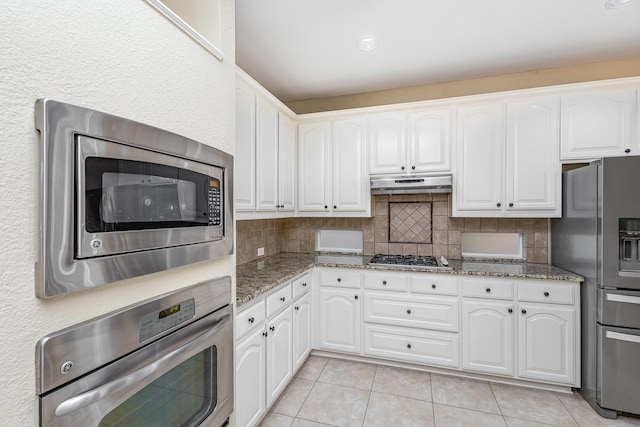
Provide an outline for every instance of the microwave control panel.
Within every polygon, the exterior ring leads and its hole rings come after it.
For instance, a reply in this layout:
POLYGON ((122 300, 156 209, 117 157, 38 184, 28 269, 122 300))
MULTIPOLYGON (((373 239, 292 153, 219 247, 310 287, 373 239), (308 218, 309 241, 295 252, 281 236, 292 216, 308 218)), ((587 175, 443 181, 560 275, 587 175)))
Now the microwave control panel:
POLYGON ((221 200, 220 181, 210 177, 208 196, 209 226, 221 226, 221 200))
POLYGON ((144 315, 141 320, 140 325, 139 342, 142 342, 162 333, 176 326, 189 321, 195 317, 195 303, 194 299, 190 299, 166 308, 144 315))

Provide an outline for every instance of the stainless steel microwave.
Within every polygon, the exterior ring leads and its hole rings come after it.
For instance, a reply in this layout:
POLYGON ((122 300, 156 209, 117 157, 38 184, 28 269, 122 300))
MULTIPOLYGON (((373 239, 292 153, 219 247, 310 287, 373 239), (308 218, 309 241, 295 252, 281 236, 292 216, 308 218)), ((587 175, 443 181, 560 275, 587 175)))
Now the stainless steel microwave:
POLYGON ((92 288, 109 283, 232 254, 233 244, 232 192, 233 156, 212 147, 160 129, 104 113, 47 99, 36 101, 36 127, 41 133, 41 189, 40 193, 41 233, 37 274, 36 296, 45 298, 92 288))

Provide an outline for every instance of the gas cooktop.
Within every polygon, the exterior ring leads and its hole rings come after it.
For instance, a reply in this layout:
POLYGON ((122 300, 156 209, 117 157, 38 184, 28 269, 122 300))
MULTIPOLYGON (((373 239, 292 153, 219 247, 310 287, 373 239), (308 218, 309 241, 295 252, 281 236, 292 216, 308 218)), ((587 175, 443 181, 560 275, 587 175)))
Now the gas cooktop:
POLYGON ((440 262, 433 256, 403 255, 376 254, 368 263, 372 264, 390 266, 406 266, 425 269, 450 269, 448 262, 444 257, 440 257, 440 262))

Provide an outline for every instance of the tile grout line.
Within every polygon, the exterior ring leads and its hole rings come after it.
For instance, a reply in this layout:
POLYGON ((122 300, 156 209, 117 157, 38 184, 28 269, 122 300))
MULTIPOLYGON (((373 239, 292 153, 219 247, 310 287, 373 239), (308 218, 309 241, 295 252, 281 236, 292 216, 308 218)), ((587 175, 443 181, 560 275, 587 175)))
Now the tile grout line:
POLYGON ((435 406, 433 390, 433 382, 432 373, 428 371, 429 379, 430 399, 432 407, 432 413, 433 423, 434 427, 436 427, 435 406))
POLYGON ((496 396, 491 382, 489 381, 487 381, 488 384, 497 406, 501 416, 506 427, 508 425, 506 421, 505 416, 503 412, 499 402, 496 396))
MULTIPOLYGON (((578 421, 571 412, 562 401, 563 400, 559 398, 558 394, 554 392, 553 394, 567 412, 572 419, 576 422, 576 425, 580 427, 580 423, 578 421)), ((573 391, 572 389, 572 393, 574 393, 573 391)))
POLYGON ((375 370, 369 391, 369 394, 365 408, 362 421, 361 426, 364 427, 365 422, 369 404, 371 399, 373 386, 375 382, 375 379, 377 375, 378 369, 380 365, 379 364, 375 364, 375 370))

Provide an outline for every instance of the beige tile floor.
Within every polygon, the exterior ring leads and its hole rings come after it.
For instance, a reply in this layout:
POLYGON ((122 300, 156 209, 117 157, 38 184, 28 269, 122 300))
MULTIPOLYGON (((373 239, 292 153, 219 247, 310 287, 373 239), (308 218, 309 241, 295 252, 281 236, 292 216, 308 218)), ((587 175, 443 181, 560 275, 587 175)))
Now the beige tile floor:
POLYGON ((562 426, 598 427, 611 426, 640 426, 640 418, 623 417, 613 420, 601 418, 577 393, 569 394, 556 393, 404 369, 316 356, 310 356, 262 422, 259 427, 315 427, 338 426, 390 427, 413 426, 422 427, 491 426, 517 427, 562 426))

